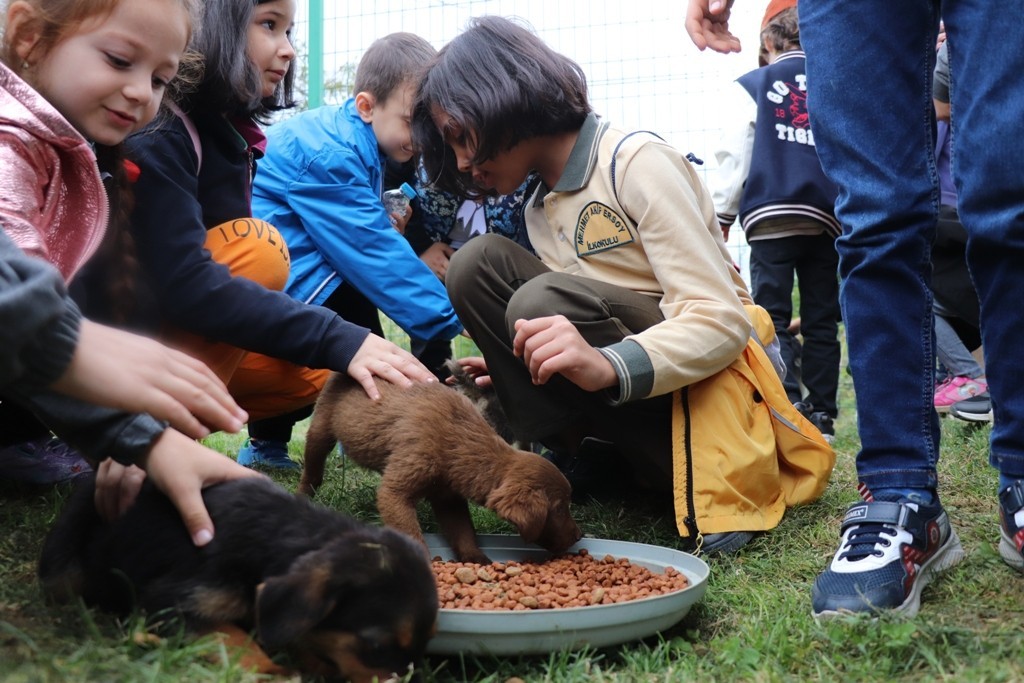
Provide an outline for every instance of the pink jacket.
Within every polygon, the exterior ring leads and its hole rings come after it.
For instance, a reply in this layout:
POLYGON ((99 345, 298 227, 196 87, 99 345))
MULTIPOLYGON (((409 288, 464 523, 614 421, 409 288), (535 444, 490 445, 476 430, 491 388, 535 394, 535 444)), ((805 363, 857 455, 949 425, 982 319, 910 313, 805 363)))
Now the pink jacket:
POLYGON ((68 281, 97 249, 106 229, 108 214, 107 200, 91 146, 51 104, 7 67, 0 62, 0 226, 23 251, 52 262, 68 281))

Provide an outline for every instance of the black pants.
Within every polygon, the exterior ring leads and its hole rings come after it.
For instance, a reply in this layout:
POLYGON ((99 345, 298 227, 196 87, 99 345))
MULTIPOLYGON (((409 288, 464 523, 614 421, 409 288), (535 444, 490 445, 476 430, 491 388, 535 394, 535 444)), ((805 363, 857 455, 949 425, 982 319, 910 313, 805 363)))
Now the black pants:
POLYGON ((813 405, 815 411, 824 411, 834 418, 837 414, 837 395, 841 350, 838 335, 838 321, 840 317, 838 273, 838 256, 832 236, 824 233, 814 236, 797 236, 750 241, 750 272, 753 300, 769 312, 780 342, 782 357, 788 369, 784 385, 788 396, 792 402, 805 400, 813 405), (792 295, 795 275, 799 291, 802 344, 788 329, 793 315, 792 295), (801 394, 801 381, 807 392, 806 398, 801 394))

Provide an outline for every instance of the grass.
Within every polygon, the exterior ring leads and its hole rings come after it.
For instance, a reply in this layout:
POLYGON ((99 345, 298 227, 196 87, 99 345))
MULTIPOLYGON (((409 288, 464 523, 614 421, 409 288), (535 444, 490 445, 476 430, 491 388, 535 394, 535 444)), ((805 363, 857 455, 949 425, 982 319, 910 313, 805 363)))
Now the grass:
MULTIPOLYGON (((810 617, 810 585, 835 551, 840 517, 856 496, 853 458, 857 447, 852 390, 844 373, 836 443, 838 463, 827 491, 818 502, 789 511, 778 528, 761 536, 734 557, 707 558, 712 570, 707 595, 681 623, 657 637, 612 648, 556 653, 541 657, 430 657, 425 680, 505 682, 512 678, 549 683, 584 681, 632 682, 733 681, 1024 681, 1024 579, 1002 563, 994 546, 998 538, 995 502, 996 473, 987 465, 987 428, 945 419, 940 476, 942 497, 967 551, 968 559, 926 589, 921 613, 913 620, 890 616, 817 622, 810 617)), ((35 490, 0 487, 0 682, 127 681, 189 681, 244 682, 265 680, 239 669, 216 643, 182 634, 161 640, 146 637, 139 618, 120 621, 77 605, 57 607, 44 604, 34 579, 35 562, 43 536, 59 510, 67 489, 35 490)), ((574 505, 574 512, 588 536, 684 547, 673 530, 671 513, 639 499, 574 505)), ((323 503, 375 523, 375 476, 350 466, 331 471, 319 497, 323 503)), ((475 520, 481 533, 514 533, 510 527, 485 510, 475 510, 475 520)), ((207 441, 214 448, 234 455, 242 437, 218 434, 207 441)), ((275 475, 288 488, 297 484, 297 474, 275 475)), ((294 454, 302 453, 300 429, 292 445, 294 454)), ((426 530, 435 530, 425 508, 421 516, 426 530)), ((463 345, 456 354, 472 352, 463 345)))

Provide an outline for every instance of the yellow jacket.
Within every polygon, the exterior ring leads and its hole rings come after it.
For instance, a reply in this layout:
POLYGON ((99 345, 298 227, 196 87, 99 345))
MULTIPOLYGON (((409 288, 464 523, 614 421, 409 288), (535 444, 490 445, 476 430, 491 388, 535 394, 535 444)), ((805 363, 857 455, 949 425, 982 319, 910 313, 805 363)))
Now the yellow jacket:
POLYGON ((774 339, 774 328, 766 310, 756 306, 748 306, 757 339, 752 337, 742 355, 723 371, 675 392, 673 407, 673 470, 677 529, 683 537, 695 537, 699 534, 744 530, 754 531, 771 529, 779 523, 787 507, 813 501, 823 493, 835 463, 835 453, 821 435, 790 402, 776 372, 762 346, 774 339))

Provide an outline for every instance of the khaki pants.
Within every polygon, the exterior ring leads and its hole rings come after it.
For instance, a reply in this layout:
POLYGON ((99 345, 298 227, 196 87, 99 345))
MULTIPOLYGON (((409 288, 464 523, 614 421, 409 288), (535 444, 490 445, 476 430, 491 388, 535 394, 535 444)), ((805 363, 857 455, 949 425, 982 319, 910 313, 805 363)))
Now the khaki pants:
POLYGON ((592 279, 552 271, 535 256, 511 240, 494 234, 474 238, 453 255, 445 282, 456 313, 485 358, 499 399, 518 439, 539 442, 558 452, 573 452, 582 437, 589 436, 612 442, 645 484, 657 489, 671 490, 671 423, 672 407, 670 394, 613 407, 604 392, 587 392, 558 375, 542 386, 534 385, 522 360, 511 352, 515 321, 559 314, 570 319, 588 342, 596 347, 609 345, 664 320, 656 299, 592 279))

